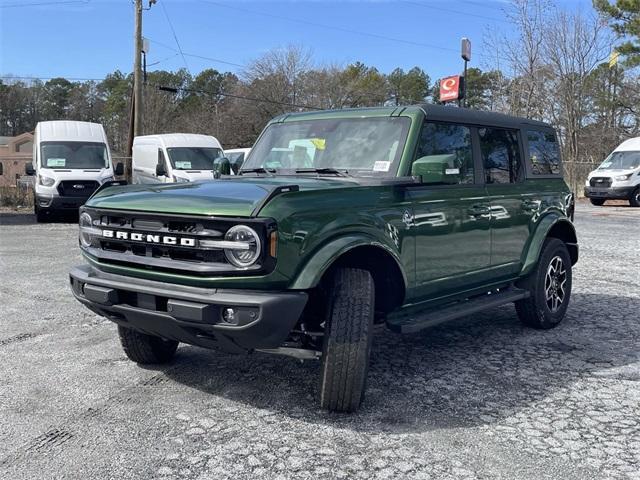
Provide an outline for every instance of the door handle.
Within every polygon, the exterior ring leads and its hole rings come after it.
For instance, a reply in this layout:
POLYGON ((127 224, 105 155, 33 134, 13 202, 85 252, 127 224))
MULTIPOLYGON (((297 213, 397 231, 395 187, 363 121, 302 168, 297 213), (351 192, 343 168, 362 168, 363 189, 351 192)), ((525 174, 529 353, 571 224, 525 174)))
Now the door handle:
POLYGON ((489 215, 490 213, 490 209, 488 206, 482 205, 473 205, 467 209, 467 213, 471 216, 476 217, 480 216, 489 215))

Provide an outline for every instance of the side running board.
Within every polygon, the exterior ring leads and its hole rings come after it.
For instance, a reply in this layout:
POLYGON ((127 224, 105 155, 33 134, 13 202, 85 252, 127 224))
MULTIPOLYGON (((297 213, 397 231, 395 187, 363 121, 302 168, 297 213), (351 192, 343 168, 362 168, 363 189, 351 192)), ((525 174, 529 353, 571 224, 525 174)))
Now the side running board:
POLYGON ((456 319, 529 297, 530 293, 526 290, 512 287, 496 293, 489 293, 458 302, 432 310, 420 310, 411 309, 401 310, 387 317, 386 324, 393 331, 400 333, 413 333, 452 320, 456 319))

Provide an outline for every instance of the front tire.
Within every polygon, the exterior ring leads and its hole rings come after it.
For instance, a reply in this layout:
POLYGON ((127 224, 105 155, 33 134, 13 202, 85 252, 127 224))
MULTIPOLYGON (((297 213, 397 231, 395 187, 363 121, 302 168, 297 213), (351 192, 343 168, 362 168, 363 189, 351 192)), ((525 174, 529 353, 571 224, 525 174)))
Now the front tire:
POLYGON ((121 344, 126 355, 131 360, 140 364, 156 364, 165 363, 172 359, 176 351, 179 342, 171 340, 167 340, 160 337, 144 334, 135 330, 118 325, 118 332, 121 344))
POLYGON ((591 198, 590 201, 592 205, 597 206, 603 206, 605 202, 605 199, 601 199, 591 198))
POLYGON ((632 207, 640 207, 640 186, 634 190, 634 191, 629 199, 629 202, 632 207))
POLYGON ((538 263, 532 273, 518 285, 530 292, 529 298, 515 302, 516 311, 523 324, 536 329, 548 329, 556 327, 563 319, 569 304, 572 284, 572 268, 570 255, 564 242, 555 238, 548 238, 543 246, 538 263))
POLYGON ((375 293, 373 279, 369 271, 353 268, 341 268, 336 271, 329 293, 329 306, 325 326, 320 385, 320 403, 322 408, 336 412, 355 412, 363 400, 368 370, 374 315, 375 293))
POLYGON ((36 206, 34 207, 34 211, 36 218, 36 222, 39 223, 43 223, 49 220, 49 215, 45 212, 36 206))

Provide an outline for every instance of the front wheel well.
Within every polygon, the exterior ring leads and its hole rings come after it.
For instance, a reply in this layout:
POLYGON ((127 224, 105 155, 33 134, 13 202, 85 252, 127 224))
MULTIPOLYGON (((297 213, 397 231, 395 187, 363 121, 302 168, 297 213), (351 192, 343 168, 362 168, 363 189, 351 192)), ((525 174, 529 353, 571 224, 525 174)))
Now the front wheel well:
POLYGON ((560 221, 553 225, 547 234, 547 238, 556 238, 562 241, 566 244, 571 260, 573 266, 578 262, 578 251, 577 238, 574 227, 567 221, 560 221))
POLYGON ((336 268, 345 267, 357 268, 369 271, 373 278, 375 289, 375 308, 377 312, 387 313, 402 305, 405 295, 405 279, 397 262, 393 256, 382 248, 374 246, 360 246, 347 251, 338 258, 325 273, 322 279, 322 283, 332 276, 336 268))

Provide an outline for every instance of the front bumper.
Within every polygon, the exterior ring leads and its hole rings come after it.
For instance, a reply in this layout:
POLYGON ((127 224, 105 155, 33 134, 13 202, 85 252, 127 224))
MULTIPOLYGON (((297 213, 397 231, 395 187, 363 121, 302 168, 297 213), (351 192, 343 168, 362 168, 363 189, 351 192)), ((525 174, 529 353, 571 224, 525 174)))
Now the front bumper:
POLYGON ((36 204, 39 209, 44 210, 78 210, 86 202, 88 198, 82 197, 67 197, 36 194, 35 199, 36 204))
POLYGON ((72 268, 70 272, 71 289, 76 299, 93 311, 119 324, 145 333, 194 345, 237 353, 245 352, 254 349, 271 349, 280 347, 296 324, 307 302, 307 294, 303 292, 277 292, 207 289, 132 278, 101 272, 86 265, 72 268), (231 307, 235 312, 233 322, 223 321, 222 312, 231 307))
POLYGON ((584 194, 587 198, 612 199, 626 199, 630 198, 635 186, 625 187, 597 187, 585 186, 584 194))

